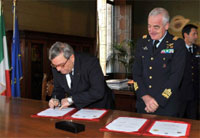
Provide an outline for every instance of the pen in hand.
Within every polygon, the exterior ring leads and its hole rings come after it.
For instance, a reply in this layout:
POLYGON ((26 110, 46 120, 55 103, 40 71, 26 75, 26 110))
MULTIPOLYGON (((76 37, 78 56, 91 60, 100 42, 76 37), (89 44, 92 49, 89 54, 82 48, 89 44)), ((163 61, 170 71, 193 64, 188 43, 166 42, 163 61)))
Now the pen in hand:
POLYGON ((58 105, 59 107, 59 101, 56 97, 56 95, 55 94, 53 100, 54 106, 53 108, 55 109, 58 105))

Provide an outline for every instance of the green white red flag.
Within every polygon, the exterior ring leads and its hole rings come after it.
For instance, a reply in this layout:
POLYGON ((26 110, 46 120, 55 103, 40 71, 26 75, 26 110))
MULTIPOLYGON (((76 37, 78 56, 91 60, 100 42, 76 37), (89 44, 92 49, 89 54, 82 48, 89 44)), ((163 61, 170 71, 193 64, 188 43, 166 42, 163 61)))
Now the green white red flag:
POLYGON ((9 68, 9 62, 8 55, 7 42, 6 38, 5 29, 4 18, 2 12, 2 4, 0 0, 0 95, 11 96, 11 88, 9 68))

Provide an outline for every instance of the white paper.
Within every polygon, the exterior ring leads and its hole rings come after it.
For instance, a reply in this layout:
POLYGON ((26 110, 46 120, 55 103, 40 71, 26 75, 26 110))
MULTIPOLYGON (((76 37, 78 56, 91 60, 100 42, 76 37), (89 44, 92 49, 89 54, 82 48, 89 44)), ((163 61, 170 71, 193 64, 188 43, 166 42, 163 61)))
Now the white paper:
POLYGON ((59 109, 58 107, 54 109, 50 108, 47 109, 37 114, 39 116, 45 116, 54 117, 58 117, 63 116, 73 110, 75 108, 67 108, 59 109))
POLYGON ((188 125, 189 124, 180 123, 170 122, 156 121, 155 123, 149 131, 150 133, 159 135, 170 136, 177 136, 175 137, 181 136, 185 136, 186 134, 187 129, 188 125))
POLYGON ((103 110, 91 109, 82 109, 76 112, 76 113, 71 116, 71 117, 75 118, 84 119, 91 119, 100 118, 106 111, 107 110, 103 110))
POLYGON ((124 117, 120 117, 118 118, 113 121, 108 125, 106 127, 107 129, 116 131, 131 132, 135 132, 139 130, 145 123, 147 120, 148 119, 136 118, 124 117))

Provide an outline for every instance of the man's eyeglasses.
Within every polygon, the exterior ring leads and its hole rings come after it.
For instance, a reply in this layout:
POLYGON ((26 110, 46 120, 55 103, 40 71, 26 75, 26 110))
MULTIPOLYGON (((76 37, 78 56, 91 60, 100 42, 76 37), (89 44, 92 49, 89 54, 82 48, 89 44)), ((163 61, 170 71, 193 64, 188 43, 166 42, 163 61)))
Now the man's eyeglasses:
POLYGON ((59 67, 64 68, 64 67, 67 63, 69 60, 68 58, 65 62, 58 65, 55 65, 51 63, 51 65, 54 69, 55 68, 59 67))

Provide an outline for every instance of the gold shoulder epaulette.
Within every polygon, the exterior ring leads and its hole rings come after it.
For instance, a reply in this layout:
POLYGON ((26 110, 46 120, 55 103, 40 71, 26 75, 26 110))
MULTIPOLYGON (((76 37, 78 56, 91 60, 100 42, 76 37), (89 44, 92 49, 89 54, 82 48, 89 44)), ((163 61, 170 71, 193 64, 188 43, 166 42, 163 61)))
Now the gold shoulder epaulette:
POLYGON ((176 40, 180 37, 175 36, 174 35, 173 40, 176 40))
POLYGON ((143 35, 143 39, 146 39, 147 37, 147 35, 143 35))

